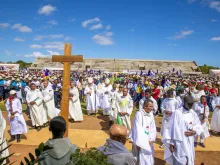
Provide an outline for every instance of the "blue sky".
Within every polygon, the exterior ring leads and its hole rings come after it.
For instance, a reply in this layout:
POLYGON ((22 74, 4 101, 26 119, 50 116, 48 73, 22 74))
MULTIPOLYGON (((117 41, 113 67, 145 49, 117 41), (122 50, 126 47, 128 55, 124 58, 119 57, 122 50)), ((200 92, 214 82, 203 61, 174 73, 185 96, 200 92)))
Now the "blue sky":
POLYGON ((20 60, 29 61, 33 61, 36 56, 49 56, 53 54, 63 54, 63 44, 67 42, 73 43, 72 54, 81 54, 88 58, 116 58, 156 60, 194 60, 200 65, 206 64, 220 67, 220 0, 111 0, 30 0, 0 0, 0 53, 1 57, 0 61, 15 61, 20 60))

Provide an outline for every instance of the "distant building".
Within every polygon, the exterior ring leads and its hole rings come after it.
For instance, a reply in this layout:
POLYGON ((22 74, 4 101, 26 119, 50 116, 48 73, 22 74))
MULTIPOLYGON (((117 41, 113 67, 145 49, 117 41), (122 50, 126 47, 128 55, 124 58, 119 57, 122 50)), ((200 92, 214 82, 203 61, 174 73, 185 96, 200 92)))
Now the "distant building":
MULTIPOLYGON (((92 69, 93 70, 99 70, 109 72, 127 72, 146 71, 151 70, 155 71, 172 72, 173 70, 178 71, 187 74, 201 74, 201 73, 197 65, 194 61, 178 61, 156 60, 145 60, 123 59, 116 59, 88 58, 84 58, 83 62, 78 62, 71 64, 71 70, 79 70, 79 71, 92 69)), ((37 57, 29 69, 34 70, 50 69, 51 70, 62 70, 63 68, 63 64, 61 63, 53 63, 49 57, 37 57)))
POLYGON ((19 66, 21 65, 17 64, 13 64, 5 63, 0 63, 0 70, 3 71, 7 71, 12 70, 19 71, 19 66))

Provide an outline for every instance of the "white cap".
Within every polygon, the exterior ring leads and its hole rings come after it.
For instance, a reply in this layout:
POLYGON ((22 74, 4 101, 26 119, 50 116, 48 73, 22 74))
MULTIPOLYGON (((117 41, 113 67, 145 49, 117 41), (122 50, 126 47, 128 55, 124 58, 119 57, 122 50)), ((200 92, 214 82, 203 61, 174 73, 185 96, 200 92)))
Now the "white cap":
POLYGON ((88 79, 88 83, 93 83, 93 79, 91 77, 89 78, 88 79))
POLYGON ((110 81, 107 77, 105 80, 105 84, 109 84, 110 82, 110 81))
POLYGON ((16 91, 15 90, 11 90, 10 93, 10 95, 12 95, 16 94, 16 91))

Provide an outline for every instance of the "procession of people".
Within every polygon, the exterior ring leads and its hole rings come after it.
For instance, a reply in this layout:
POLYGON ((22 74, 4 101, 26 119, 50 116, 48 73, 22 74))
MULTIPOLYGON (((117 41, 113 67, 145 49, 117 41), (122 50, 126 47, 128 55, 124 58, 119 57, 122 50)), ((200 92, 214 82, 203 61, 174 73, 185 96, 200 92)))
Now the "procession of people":
MULTIPOLYGON (((139 165, 154 165, 154 143, 158 134, 156 129, 155 118, 159 115, 163 116, 160 133, 161 137, 161 148, 164 148, 164 160, 171 165, 180 165, 184 164, 193 165, 195 158, 195 148, 198 144, 205 149, 205 139, 210 136, 210 132, 214 132, 220 135, 220 78, 215 78, 199 76, 179 75, 175 73, 162 73, 150 74, 136 73, 132 74, 124 73, 106 73, 99 71, 86 71, 82 72, 72 72, 70 79, 71 81, 69 91, 69 99, 69 120, 72 122, 84 122, 83 113, 86 115, 95 115, 102 111, 101 115, 109 116, 109 128, 113 125, 117 124, 125 127, 127 133, 126 138, 132 142, 132 153, 134 157, 139 165), (81 103, 86 103, 86 112, 82 111, 81 103), (131 122, 131 113, 135 113, 133 124, 131 122), (211 122, 209 122, 209 112, 213 112, 211 122), (200 142, 197 141, 200 136, 200 142)), ((19 143, 21 134, 27 133, 28 129, 22 113, 22 104, 26 104, 27 109, 26 112, 32 122, 32 129, 39 131, 44 127, 48 126, 51 119, 60 115, 62 92, 62 72, 51 71, 48 75, 43 71, 27 71, 13 72, 1 72, 0 83, 2 88, 1 99, 4 100, 10 124, 10 131, 11 139, 7 142, 11 142, 15 140, 19 143)), ((5 121, 0 121, 0 132, 4 132, 5 126, 5 121)))

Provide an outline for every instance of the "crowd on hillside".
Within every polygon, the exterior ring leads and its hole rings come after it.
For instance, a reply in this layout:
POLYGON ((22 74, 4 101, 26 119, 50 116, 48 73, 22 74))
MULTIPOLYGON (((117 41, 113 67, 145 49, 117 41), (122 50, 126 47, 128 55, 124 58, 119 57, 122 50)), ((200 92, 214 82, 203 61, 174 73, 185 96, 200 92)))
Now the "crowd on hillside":
MULTIPOLYGON (((81 103, 86 102, 87 115, 97 114, 98 110, 102 110, 103 115, 109 116, 110 138, 106 143, 113 147, 106 149, 100 148, 108 157, 109 161, 115 165, 130 164, 150 165, 154 164, 154 150, 153 143, 156 141, 157 133, 155 122, 155 116, 162 115, 163 117, 160 133, 162 137, 161 148, 164 148, 164 158, 167 163, 176 165, 181 164, 194 164, 195 154, 194 147, 200 146, 205 147, 204 140, 210 136, 209 131, 220 133, 220 79, 216 78, 197 76, 187 76, 172 73, 164 74, 136 74, 120 73, 86 72, 81 73, 73 72, 70 77, 71 82, 70 85, 69 96, 69 119, 75 122, 83 122, 83 116, 81 103), (132 142, 132 155, 124 146, 127 138, 132 142), (137 110, 132 127, 130 118, 131 114, 137 110), (208 119, 210 110, 213 113, 210 124, 208 119), (198 143, 198 137, 200 137, 200 142, 198 143)), ((51 72, 47 70, 39 72, 26 70, 18 72, 2 72, 0 79, 0 97, 5 103, 10 123, 10 128, 11 138, 8 142, 16 140, 20 143, 20 135, 28 132, 22 112, 22 103, 27 105, 27 112, 32 122, 32 129, 39 131, 44 127, 48 126, 53 127, 53 121, 58 124, 61 123, 61 127, 51 129, 54 139, 46 143, 56 148, 63 143, 68 144, 70 150, 72 146, 68 140, 69 139, 61 140, 65 131, 65 121, 59 115, 61 106, 62 92, 62 72, 51 72), (58 130, 57 135, 53 132, 58 130), (55 141, 59 141, 58 145, 55 141)), ((2 129, 4 133, 5 125, 2 118, 2 129)), ((44 164, 51 164, 56 160, 49 161, 44 164)), ((45 153, 46 157, 52 157, 45 153)), ((60 159, 66 155, 62 155, 60 159)), ((67 152, 74 152, 74 150, 67 152)))

